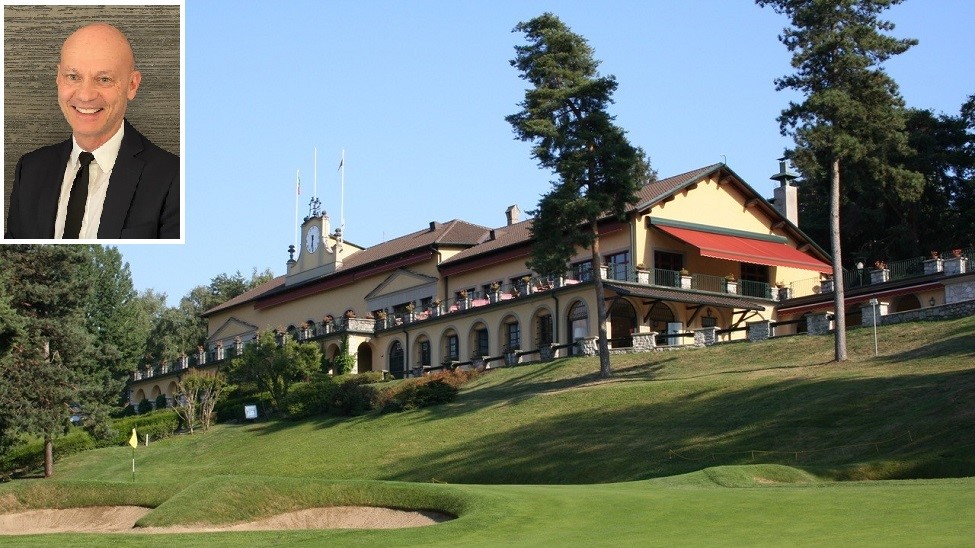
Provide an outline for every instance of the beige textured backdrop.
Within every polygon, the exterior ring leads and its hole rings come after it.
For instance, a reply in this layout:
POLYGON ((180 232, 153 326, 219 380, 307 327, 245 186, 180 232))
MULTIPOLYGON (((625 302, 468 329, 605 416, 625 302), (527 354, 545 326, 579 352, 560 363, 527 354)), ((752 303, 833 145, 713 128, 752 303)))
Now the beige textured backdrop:
POLYGON ((60 142, 70 137, 71 131, 58 106, 55 78, 60 48, 65 38, 79 26, 100 21, 115 25, 127 35, 133 47, 137 66, 144 76, 136 97, 128 106, 126 117, 137 129, 158 146, 180 156, 180 6, 4 6, 4 201, 2 216, 6 214, 16 163, 23 154, 43 146, 60 142))

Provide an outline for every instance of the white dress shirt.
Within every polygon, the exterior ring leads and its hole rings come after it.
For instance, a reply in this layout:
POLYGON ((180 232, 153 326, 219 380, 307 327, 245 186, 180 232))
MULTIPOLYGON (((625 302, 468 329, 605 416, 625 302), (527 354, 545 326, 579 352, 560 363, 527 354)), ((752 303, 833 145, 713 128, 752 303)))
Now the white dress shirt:
MULTIPOLYGON (((85 211, 82 221, 79 239, 96 239, 103 208, 108 189, 110 176, 116 162, 124 132, 124 123, 115 134, 104 144, 91 152, 95 158, 89 166, 89 184, 85 211)), ((63 177, 55 227, 55 238, 62 239, 72 185, 80 167, 79 154, 84 151, 72 136, 73 147, 63 177)))

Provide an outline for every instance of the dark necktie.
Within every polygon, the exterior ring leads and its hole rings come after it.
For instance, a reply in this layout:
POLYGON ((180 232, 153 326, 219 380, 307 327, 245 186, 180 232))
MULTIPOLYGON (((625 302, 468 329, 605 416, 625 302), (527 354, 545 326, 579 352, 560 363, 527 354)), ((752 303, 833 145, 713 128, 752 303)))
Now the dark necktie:
POLYGON ((89 164, 95 159, 91 152, 81 152, 79 156, 81 167, 75 178, 71 188, 63 234, 63 239, 78 239, 86 207, 89 181, 89 164))

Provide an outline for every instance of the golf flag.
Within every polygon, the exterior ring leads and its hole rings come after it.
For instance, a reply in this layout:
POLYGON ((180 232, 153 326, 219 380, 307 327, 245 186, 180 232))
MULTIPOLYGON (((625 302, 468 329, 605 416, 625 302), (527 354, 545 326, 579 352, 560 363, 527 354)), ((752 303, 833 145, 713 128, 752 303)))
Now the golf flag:
POLYGON ((133 428, 131 437, 130 438, 128 444, 134 449, 136 448, 138 444, 138 440, 135 427, 133 428))

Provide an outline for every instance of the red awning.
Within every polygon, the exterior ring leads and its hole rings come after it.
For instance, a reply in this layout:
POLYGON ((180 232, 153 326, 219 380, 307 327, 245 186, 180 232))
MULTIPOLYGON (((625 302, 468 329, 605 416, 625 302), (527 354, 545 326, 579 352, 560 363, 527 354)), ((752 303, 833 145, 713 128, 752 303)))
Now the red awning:
POLYGON ((833 270, 830 265, 817 259, 806 253, 791 247, 787 244, 738 236, 719 234, 684 228, 658 225, 653 225, 666 233, 699 249, 702 256, 763 265, 790 267, 831 274, 833 270))

